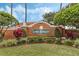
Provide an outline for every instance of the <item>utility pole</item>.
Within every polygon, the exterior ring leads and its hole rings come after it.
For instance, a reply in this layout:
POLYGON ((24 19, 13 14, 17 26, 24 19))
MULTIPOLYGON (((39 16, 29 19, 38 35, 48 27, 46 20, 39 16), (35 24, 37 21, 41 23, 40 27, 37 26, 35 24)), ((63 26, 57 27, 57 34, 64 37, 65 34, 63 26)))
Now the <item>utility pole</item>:
POLYGON ((70 9, 71 4, 69 2, 68 6, 70 9))
POLYGON ((11 17, 12 15, 13 7, 13 3, 11 3, 11 17))
MULTIPOLYGON (((62 13, 61 8, 62 10, 62 3, 60 3, 60 7, 61 15, 62 13)), ((62 28, 61 27, 62 33, 61 31, 62 34, 61 35, 63 36, 63 32, 64 32, 62 28)), ((62 25, 61 24, 61 26, 62 26, 62 25)))
POLYGON ((27 22, 27 4, 25 2, 25 22, 27 22))
MULTIPOLYGON (((11 18, 12 20, 12 15, 13 7, 13 3, 9 4, 11 5, 11 18)), ((12 23, 12 22, 11 21, 11 23, 12 23)))
POLYGON ((25 2, 24 6, 25 4, 25 18, 23 23, 23 27, 27 27, 26 26, 27 18, 26 20, 27 16, 27 10, 26 9, 27 7, 25 2))
POLYGON ((60 11, 62 8, 62 3, 60 3, 60 11))

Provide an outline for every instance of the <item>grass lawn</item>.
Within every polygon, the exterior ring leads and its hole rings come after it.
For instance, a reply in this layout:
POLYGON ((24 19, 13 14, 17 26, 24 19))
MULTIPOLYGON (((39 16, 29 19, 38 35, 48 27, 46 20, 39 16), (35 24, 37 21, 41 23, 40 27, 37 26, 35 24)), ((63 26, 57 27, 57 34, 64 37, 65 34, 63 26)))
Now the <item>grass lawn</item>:
POLYGON ((78 55, 79 57, 79 49, 67 46, 62 45, 48 44, 31 44, 29 45, 24 45, 15 47, 1 48, 0 49, 0 55, 3 56, 66 56, 64 55, 69 56, 77 56, 78 55))

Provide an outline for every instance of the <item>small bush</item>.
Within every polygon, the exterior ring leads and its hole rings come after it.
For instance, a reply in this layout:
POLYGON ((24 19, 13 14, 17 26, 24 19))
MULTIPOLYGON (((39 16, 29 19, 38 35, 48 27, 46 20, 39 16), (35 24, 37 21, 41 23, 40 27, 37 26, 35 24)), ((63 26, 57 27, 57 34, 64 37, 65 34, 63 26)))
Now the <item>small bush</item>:
POLYGON ((74 42, 74 46, 77 48, 79 48, 79 39, 76 39, 74 42))
POLYGON ((33 43, 35 41, 32 39, 28 38, 27 43, 33 43))
POLYGON ((15 29, 13 33, 14 35, 19 42, 20 38, 24 36, 24 33, 22 29, 20 28, 19 27, 16 31, 15 29))
POLYGON ((56 38, 55 40, 55 44, 62 44, 61 41, 61 39, 60 38, 56 38))
POLYGON ((62 34, 60 30, 58 29, 60 28, 56 28, 55 31, 55 37, 58 38, 62 37, 62 34))
POLYGON ((47 43, 54 43, 56 41, 53 39, 49 39, 48 38, 47 43))
POLYGON ((26 28, 22 28, 23 36, 23 37, 27 37, 27 33, 26 28))
POLYGON ((55 40, 53 38, 49 37, 40 37, 36 36, 38 37, 29 37, 28 39, 28 43, 54 43, 55 40))
POLYGON ((67 39, 69 40, 64 40, 64 45, 73 46, 74 42, 73 40, 67 39))
POLYGON ((43 43, 45 39, 43 38, 45 37, 40 37, 36 38, 38 42, 39 43, 43 43))
POLYGON ((71 31, 67 32, 67 38, 72 38, 73 36, 71 31))
POLYGON ((28 40, 29 43, 39 43, 44 42, 42 37, 29 37, 28 40))
POLYGON ((19 40, 19 41, 14 39, 2 40, 4 41, 0 42, 0 47, 10 47, 20 45, 25 44, 27 41, 27 39, 26 38, 19 40))
POLYGON ((0 42, 0 47, 5 47, 6 45, 5 46, 6 42, 3 40, 4 41, 0 42))
POLYGON ((25 38, 23 39, 22 39, 18 41, 17 42, 18 45, 21 45, 26 43, 27 41, 27 39, 25 38))
POLYGON ((47 37, 49 38, 45 38, 46 42, 49 43, 55 43, 55 38, 51 37, 47 37))
POLYGON ((7 47, 16 46, 17 44, 16 40, 3 40, 0 44, 0 46, 7 47))
POLYGON ((8 39, 7 43, 7 47, 8 46, 12 47, 10 46, 16 46, 17 45, 16 40, 11 40, 9 41, 8 39))

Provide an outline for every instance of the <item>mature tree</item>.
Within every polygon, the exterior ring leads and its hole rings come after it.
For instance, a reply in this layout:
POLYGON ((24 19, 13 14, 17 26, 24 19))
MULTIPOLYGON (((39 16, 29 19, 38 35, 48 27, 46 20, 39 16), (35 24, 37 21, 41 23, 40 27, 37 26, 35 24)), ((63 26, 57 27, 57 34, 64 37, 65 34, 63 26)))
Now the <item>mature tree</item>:
MULTIPOLYGON (((55 13, 56 12, 48 12, 50 13, 45 13, 43 16, 43 21, 48 22, 48 23, 53 24, 53 20, 55 13)), ((60 3, 60 10, 62 10, 62 3, 60 3)))
POLYGON ((53 23, 53 20, 55 13, 50 12, 43 15, 43 17, 44 20, 42 20, 51 24, 53 23))
POLYGON ((70 3, 65 7, 68 8, 77 4, 78 3, 70 3))
POLYGON ((68 8, 66 8, 63 10, 62 10, 55 14, 54 19, 54 23, 58 25, 66 25, 79 26, 79 4, 76 4, 68 8))
POLYGON ((0 11, 0 39, 3 39, 4 36, 6 31, 7 31, 8 28, 13 26, 19 22, 14 18, 14 17, 9 14, 5 12, 0 11))

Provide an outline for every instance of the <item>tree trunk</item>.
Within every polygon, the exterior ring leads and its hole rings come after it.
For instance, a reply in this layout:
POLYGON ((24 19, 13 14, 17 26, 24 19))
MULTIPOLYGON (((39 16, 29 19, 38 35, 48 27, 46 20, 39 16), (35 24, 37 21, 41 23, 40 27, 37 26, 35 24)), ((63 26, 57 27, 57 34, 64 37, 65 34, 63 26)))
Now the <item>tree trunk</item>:
POLYGON ((0 33, 0 41, 2 41, 4 37, 4 34, 2 33, 0 33))
POLYGON ((6 29, 6 31, 5 29, 3 33, 3 28, 0 32, 0 40, 1 42, 4 38, 4 36, 6 32, 9 27, 9 25, 6 29))

